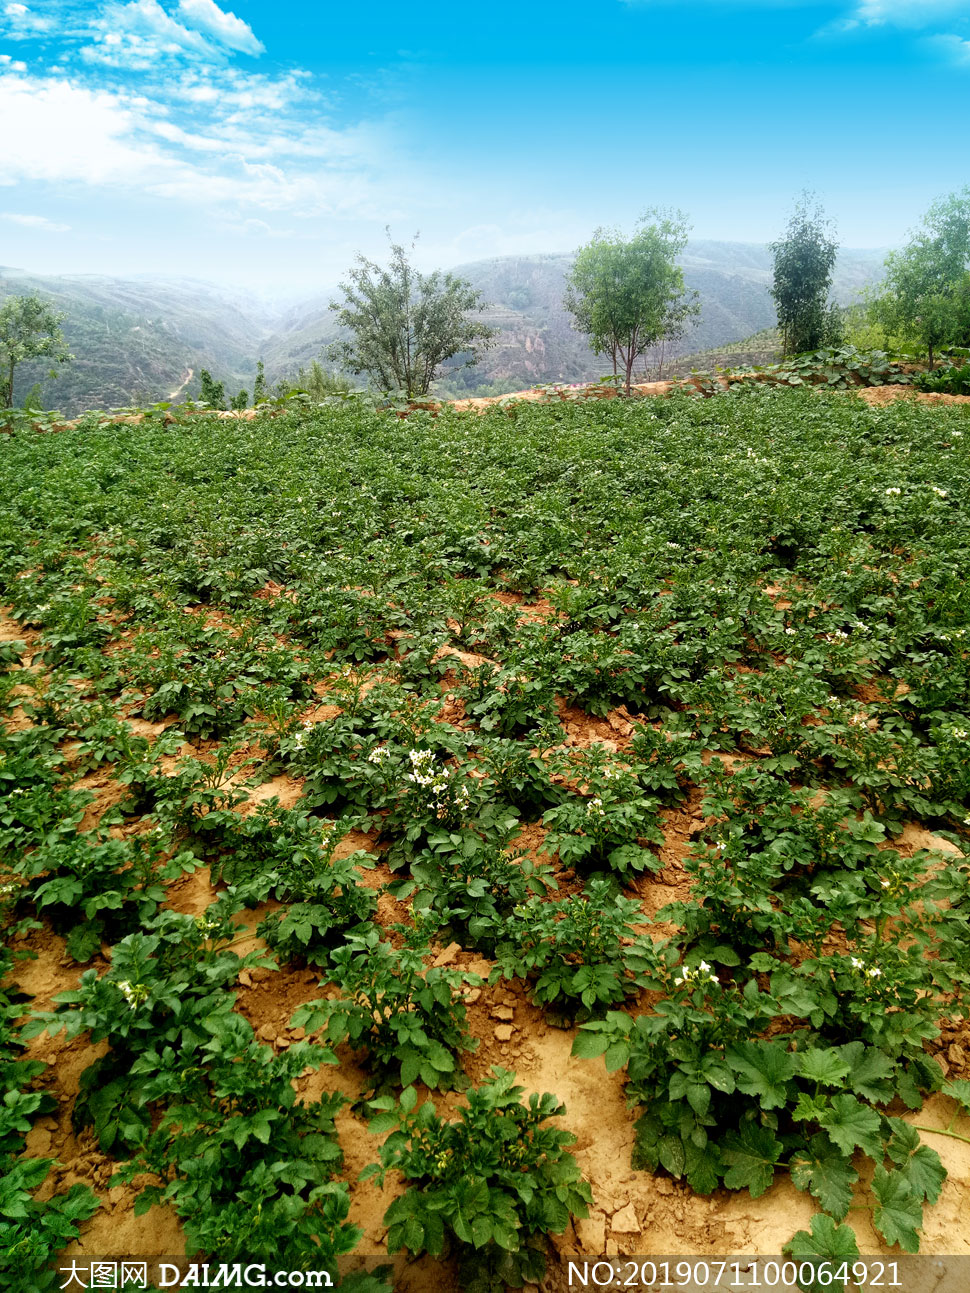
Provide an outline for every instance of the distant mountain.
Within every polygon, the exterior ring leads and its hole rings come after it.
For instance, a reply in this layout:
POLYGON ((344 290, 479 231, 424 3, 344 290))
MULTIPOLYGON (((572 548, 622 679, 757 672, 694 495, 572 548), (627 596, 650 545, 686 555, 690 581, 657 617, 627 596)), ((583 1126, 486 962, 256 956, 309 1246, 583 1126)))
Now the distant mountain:
MULTIPOLYGON (((199 370, 206 367, 231 395, 242 387, 251 392, 256 360, 263 357, 269 382, 291 376, 320 356, 340 332, 328 305, 335 291, 323 291, 294 306, 268 302, 250 294, 190 279, 143 277, 129 280, 91 275, 48 277, 0 268, 0 302, 9 295, 35 292, 51 299, 67 316, 64 329, 76 360, 50 382, 44 363, 23 365, 18 372, 14 399, 20 404, 36 381, 41 383, 43 402, 72 415, 84 410, 197 396, 199 370)), ((458 266, 453 271, 469 280, 488 304, 482 317, 499 331, 496 343, 475 368, 447 370, 439 389, 445 394, 518 389, 538 382, 593 380, 607 371, 604 359, 593 354, 561 304, 572 255, 550 254, 494 258, 458 266)), ((726 346, 773 326, 775 314, 769 291, 773 259, 766 245, 694 240, 682 257, 687 286, 699 293, 702 315, 683 339, 667 348, 668 359, 726 346)), ((841 251, 834 276, 833 295, 845 304, 863 287, 881 277, 883 251, 841 251)))
MULTIPOLYGON (((562 306, 566 276, 574 259, 569 253, 495 258, 456 266, 453 272, 470 281, 488 304, 481 317, 499 331, 496 343, 476 367, 446 371, 441 387, 445 393, 458 394, 481 388, 513 390, 539 382, 571 382, 598 378, 606 372, 605 358, 594 355, 562 306)), ((769 291, 772 275, 772 254, 766 245, 695 240, 689 244, 682 259, 687 287, 699 293, 701 316, 681 340, 667 347, 667 359, 713 349, 738 341, 775 325, 775 309, 769 291)), ((268 376, 280 377, 312 362, 339 333, 326 298, 305 304, 289 314, 276 334, 263 343, 268 376)), ((850 302, 860 289, 880 278, 884 251, 841 251, 833 279, 833 296, 841 305, 850 302)))
POLYGON ((92 275, 49 277, 0 268, 0 304, 8 296, 35 293, 51 301, 66 317, 63 328, 75 362, 62 366, 57 379, 48 380, 49 366, 42 361, 20 365, 16 374, 15 402, 21 403, 35 382, 41 385, 43 403, 72 415, 89 408, 106 408, 157 401, 179 391, 181 397, 198 394, 198 369, 206 367, 233 391, 251 382, 260 341, 278 323, 280 312, 238 292, 195 280, 142 278, 128 280, 92 275))

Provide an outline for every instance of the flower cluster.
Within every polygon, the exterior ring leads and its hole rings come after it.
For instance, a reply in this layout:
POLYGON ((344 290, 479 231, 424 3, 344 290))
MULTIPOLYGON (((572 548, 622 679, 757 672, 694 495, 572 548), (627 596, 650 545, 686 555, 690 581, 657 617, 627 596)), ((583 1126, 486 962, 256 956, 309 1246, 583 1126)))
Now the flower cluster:
POLYGON ((598 797, 593 797, 588 802, 586 806, 586 816, 597 816, 601 817, 605 815, 602 798, 598 797))
POLYGON ((467 783, 456 787, 454 780, 454 769, 447 767, 436 767, 434 752, 429 750, 410 750, 409 755, 412 771, 407 776, 407 780, 428 791, 428 804, 440 821, 445 819, 451 810, 461 811, 468 806, 470 796, 467 783))
POLYGON ((882 977, 882 971, 877 967, 869 966, 862 960, 853 956, 849 958, 853 969, 862 970, 868 978, 875 979, 882 977))
POLYGON ((297 750, 303 750, 307 733, 316 725, 310 720, 305 720, 302 725, 302 731, 296 736, 294 744, 297 750))
POLYGON ((149 988, 142 984, 133 984, 127 980, 120 980, 115 985, 123 995, 130 1009, 134 1010, 140 1004, 146 1000, 149 994, 149 988))
POLYGON ((390 757, 390 751, 386 745, 380 745, 371 750, 367 756, 367 762, 379 766, 383 764, 385 760, 390 757))
POLYGON ((681 974, 675 977, 674 982, 677 987, 717 982, 717 976, 711 973, 711 965, 702 959, 695 970, 685 966, 681 968, 681 974))

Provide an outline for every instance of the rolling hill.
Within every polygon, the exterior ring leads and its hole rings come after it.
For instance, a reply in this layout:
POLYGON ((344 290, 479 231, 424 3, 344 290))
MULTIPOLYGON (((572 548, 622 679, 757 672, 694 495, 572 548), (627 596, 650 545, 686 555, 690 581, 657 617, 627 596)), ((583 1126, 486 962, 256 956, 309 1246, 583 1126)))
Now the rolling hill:
MULTIPOLYGON (((0 297, 34 292, 49 298, 67 316, 64 327, 75 361, 50 381, 44 363, 24 364, 18 372, 14 400, 20 404, 37 382, 42 402, 72 415, 88 408, 107 408, 198 395, 198 371, 205 367, 233 393, 241 387, 251 390, 256 361, 263 357, 269 382, 292 376, 322 354, 338 332, 329 304, 335 289, 323 290, 296 304, 268 301, 257 295, 196 280, 144 277, 125 279, 96 275, 50 277, 0 268, 0 297)), ((493 258, 455 267, 454 272, 471 281, 488 304, 482 316, 498 330, 497 342, 476 367, 447 370, 439 387, 442 395, 512 390, 540 382, 593 380, 606 370, 603 359, 594 355, 562 306, 565 278, 573 259, 567 253, 493 258)), ((771 327, 776 319, 769 292, 772 258, 766 245, 696 240, 688 245, 683 258, 686 284, 699 294, 702 315, 686 335, 667 349, 667 359, 723 347, 771 327)), ((836 268, 832 295, 843 304, 880 275, 883 252, 843 250, 836 268)))

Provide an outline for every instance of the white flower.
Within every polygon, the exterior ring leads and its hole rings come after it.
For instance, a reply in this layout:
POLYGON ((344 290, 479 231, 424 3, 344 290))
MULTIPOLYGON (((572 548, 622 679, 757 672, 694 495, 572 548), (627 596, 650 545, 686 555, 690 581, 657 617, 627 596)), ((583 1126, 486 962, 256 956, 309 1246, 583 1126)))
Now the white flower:
POLYGON ((934 486, 930 488, 932 488, 932 492, 939 497, 943 498, 947 498, 947 491, 934 486))
POLYGON ((882 971, 877 967, 871 967, 866 970, 867 976, 871 978, 877 978, 881 977, 882 971))
POLYGON ((121 992, 132 1011, 142 1002, 147 999, 149 992, 147 986, 140 984, 133 985, 126 980, 116 982, 116 985, 121 992))
POLYGON ((890 887, 891 881, 886 878, 882 878, 880 884, 881 882, 881 887, 885 889, 890 887))
POLYGON ((604 814, 602 799, 598 797, 594 797, 587 803, 586 810, 586 816, 603 816, 604 814))
POLYGON ((854 957, 850 957, 851 965, 856 969, 861 969, 864 967, 864 963, 861 959, 854 957))
POLYGON ((789 636, 793 636, 797 635, 797 630, 793 627, 790 626, 785 628, 785 634, 789 636))
POLYGON ((961 438, 963 433, 961 431, 955 430, 950 433, 951 438, 961 438))
POLYGON ((901 489, 897 487, 890 487, 885 490, 886 496, 897 496, 901 494, 901 489))
POLYGON ((371 750, 367 757, 367 761, 372 764, 379 765, 391 755, 386 746, 382 745, 371 750))

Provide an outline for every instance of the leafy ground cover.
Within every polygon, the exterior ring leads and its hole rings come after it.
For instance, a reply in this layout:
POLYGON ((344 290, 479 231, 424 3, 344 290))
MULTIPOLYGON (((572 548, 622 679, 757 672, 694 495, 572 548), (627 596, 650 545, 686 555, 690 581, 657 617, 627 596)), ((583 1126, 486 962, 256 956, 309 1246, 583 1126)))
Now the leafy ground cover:
MULTIPOLYGON (((52 1252, 261 1254, 299 1268, 383 1253, 399 1289, 559 1285, 563 1255, 619 1252, 954 1252, 954 1222, 970 1199, 970 1088, 965 995, 970 974, 970 554, 968 420, 964 407, 870 406, 836 393, 750 385, 712 397, 498 404, 483 414, 441 409, 394 416, 353 400, 233 421, 199 413, 118 424, 93 415, 56 434, 10 433, 0 494, 2 570, 0 853, 4 931, 2 1252, 37 1284, 52 1252)), ((385 1277, 357 1273, 357 1287, 376 1292, 385 1277)))

